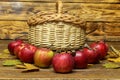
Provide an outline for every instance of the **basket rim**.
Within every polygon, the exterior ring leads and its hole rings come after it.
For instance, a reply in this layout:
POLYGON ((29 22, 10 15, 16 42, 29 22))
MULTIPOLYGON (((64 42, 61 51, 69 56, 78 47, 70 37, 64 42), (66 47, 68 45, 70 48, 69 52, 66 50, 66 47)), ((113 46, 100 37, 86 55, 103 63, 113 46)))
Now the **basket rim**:
POLYGON ((49 11, 39 12, 38 13, 34 15, 29 18, 28 19, 27 23, 28 21, 28 25, 32 26, 44 23, 45 22, 53 22, 51 21, 57 22, 55 21, 60 22, 65 22, 74 24, 79 26, 80 27, 84 28, 85 30, 86 28, 85 29, 86 22, 82 20, 78 17, 74 15, 67 14, 63 13, 62 12, 63 5, 61 0, 58 0, 56 4, 56 8, 57 10, 56 11, 58 12, 49 12, 51 11, 47 12, 49 11))
POLYGON ((37 13, 37 14, 30 17, 29 18, 27 21, 27 22, 29 26, 33 26, 45 23, 46 22, 60 22, 71 23, 79 26, 80 27, 85 29, 85 27, 84 27, 86 23, 86 22, 75 16, 67 14, 63 14, 53 13, 47 13, 49 12, 44 13, 46 12, 42 13, 41 12, 37 13))

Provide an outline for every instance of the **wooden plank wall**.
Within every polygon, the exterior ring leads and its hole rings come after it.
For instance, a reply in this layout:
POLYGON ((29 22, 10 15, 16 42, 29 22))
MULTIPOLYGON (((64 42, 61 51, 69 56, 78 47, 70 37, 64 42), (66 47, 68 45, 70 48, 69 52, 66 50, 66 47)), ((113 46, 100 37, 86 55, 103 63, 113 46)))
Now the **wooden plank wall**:
MULTIPOLYGON (((87 34, 87 39, 90 40, 95 40, 103 38, 105 38, 109 41, 120 41, 120 0, 63 0, 63 12, 78 16, 79 17, 87 22, 86 27, 87 25, 87 31, 88 31, 94 28, 92 27, 97 27, 97 30, 92 33, 88 35, 87 34)), ((28 18, 28 17, 41 11, 55 11, 56 9, 56 4, 55 6, 56 0, 0 0, 0 39, 14 39, 20 36, 25 36, 21 38, 27 39, 27 35, 29 30, 29 28, 26 22, 26 21, 28 18)))

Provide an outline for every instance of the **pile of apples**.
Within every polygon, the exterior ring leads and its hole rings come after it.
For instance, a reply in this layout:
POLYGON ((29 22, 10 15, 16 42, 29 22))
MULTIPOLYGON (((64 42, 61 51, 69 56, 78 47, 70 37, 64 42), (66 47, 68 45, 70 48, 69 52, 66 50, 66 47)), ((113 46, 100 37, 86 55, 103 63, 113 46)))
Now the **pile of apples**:
POLYGON ((18 40, 11 41, 8 45, 8 49, 10 53, 10 54, 15 56, 23 62, 28 63, 33 63, 37 66, 42 67, 48 67, 52 64, 51 63, 54 53, 52 50, 45 48, 39 48, 35 46, 23 41, 23 40, 18 39, 18 40))
POLYGON ((68 73, 73 71, 73 69, 86 69, 88 66, 88 64, 95 64, 99 63, 100 60, 104 59, 107 54, 108 50, 108 44, 104 42, 106 41, 101 40, 96 42, 91 43, 90 45, 79 50, 77 50, 73 53, 76 55, 71 55, 73 54, 72 51, 66 51, 58 53, 55 52, 47 48, 39 48, 35 46, 23 41, 24 40, 13 40, 15 41, 11 41, 8 45, 8 50, 9 50, 11 55, 14 55, 23 62, 28 63, 32 63, 37 66, 43 68, 47 68, 51 66, 51 64, 55 72, 62 73, 68 73))

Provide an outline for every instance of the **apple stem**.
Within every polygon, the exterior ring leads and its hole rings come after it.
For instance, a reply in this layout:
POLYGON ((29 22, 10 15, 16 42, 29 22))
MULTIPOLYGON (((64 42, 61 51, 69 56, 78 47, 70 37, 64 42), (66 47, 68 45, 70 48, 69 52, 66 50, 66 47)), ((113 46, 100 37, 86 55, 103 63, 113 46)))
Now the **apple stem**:
POLYGON ((85 47, 89 49, 93 49, 91 48, 90 47, 87 43, 86 43, 85 42, 84 47, 85 47))
POLYGON ((64 50, 61 48, 60 48, 56 50, 56 53, 60 53, 64 50))
POLYGON ((51 45, 47 48, 50 49, 52 49, 50 48, 54 45, 53 44, 49 44, 51 45))
POLYGON ((76 54, 76 51, 75 50, 71 50, 73 56, 77 55, 76 54))
POLYGON ((59 53, 60 52, 58 48, 56 51, 56 53, 59 53))
POLYGON ((106 42, 107 40, 106 35, 104 35, 104 37, 103 41, 106 42))

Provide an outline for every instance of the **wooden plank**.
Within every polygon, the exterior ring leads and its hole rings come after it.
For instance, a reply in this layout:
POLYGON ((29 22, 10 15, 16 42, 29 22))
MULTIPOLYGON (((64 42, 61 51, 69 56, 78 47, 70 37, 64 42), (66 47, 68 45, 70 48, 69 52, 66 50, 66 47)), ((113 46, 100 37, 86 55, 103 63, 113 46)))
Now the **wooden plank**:
POLYGON ((0 39, 13 39, 17 38, 21 36, 24 36, 22 37, 20 38, 27 38, 27 36, 26 36, 28 32, 29 29, 27 28, 29 28, 26 22, 22 21, 0 21, 0 29, 1 27, 0 32, 0 39))
POLYGON ((42 80, 40 79, 45 80, 57 80, 55 79, 60 80, 72 80, 70 79, 75 80, 73 79, 77 80, 81 79, 82 80, 96 80, 96 79, 100 80, 104 80, 119 79, 120 78, 119 74, 120 76, 120 69, 105 69, 102 67, 101 69, 102 63, 101 65, 97 64, 93 66, 95 66, 97 65, 97 67, 96 68, 92 67, 87 69, 76 69, 76 70, 74 69, 72 73, 64 74, 56 73, 52 70, 54 69, 41 69, 40 67, 40 71, 36 72, 22 73, 21 72, 23 69, 20 70, 19 68, 19 70, 14 68, 15 67, 1 67, 0 70, 0 79, 9 80, 7 79, 12 80, 42 80))
MULTIPOLYGON (((95 31, 87 35, 87 37, 88 39, 90 35, 91 36, 94 37, 89 39, 89 40, 100 39, 95 37, 96 36, 103 36, 103 38, 105 34, 106 35, 110 38, 107 39, 112 38, 112 41, 116 41, 114 40, 120 41, 120 38, 115 39, 117 38, 115 37, 120 37, 120 23, 116 23, 110 22, 112 23, 105 22, 107 23, 101 22, 87 22, 86 26, 87 28, 86 32, 90 32, 88 31, 95 29, 93 28, 97 27, 95 31)), ((29 26, 28 26, 26 21, 0 21, 0 39, 14 39, 18 37, 21 37, 23 39, 27 39, 29 28, 29 26)))
MULTIPOLYGON (((100 3, 98 2, 107 3, 120 3, 120 1, 118 0, 62 0, 62 2, 76 2, 74 3, 79 2, 83 2, 92 3, 90 2, 95 3, 100 3)), ((24 2, 56 2, 56 0, 0 0, 2 1, 9 2, 7 1, 14 2, 19 2, 17 1, 24 2)))
MULTIPOLYGON (((84 20, 89 21, 101 21, 116 22, 120 22, 120 5, 118 4, 107 4, 103 3, 99 4, 95 3, 64 3, 63 13, 64 12, 68 12, 69 14, 73 14, 77 15, 84 20)), ((32 2, 0 2, 0 20, 27 20, 27 19, 29 16, 34 14, 40 11, 49 11, 54 10, 56 9, 55 4, 56 3, 48 3, 34 2, 30 3, 32 2)))
MULTIPOLYGON (((88 68, 86 69, 73 69, 73 71, 74 72, 65 74, 55 73, 53 70, 53 68, 48 68, 44 69, 40 68, 40 71, 36 72, 32 72, 24 73, 20 72, 24 69, 16 69, 15 66, 10 67, 4 66, 2 66, 2 62, 7 59, 0 59, 0 79, 3 80, 119 80, 120 78, 120 69, 106 69, 102 66, 105 62, 106 61, 102 61, 98 64, 92 65, 93 66, 88 66, 88 68)), ((1 46, 0 51, 1 54, 3 50, 7 48, 7 46, 10 41, 11 40, 0 40, 0 45, 1 43, 0 48, 1 46)), ((120 42, 106 42, 110 45, 112 45, 116 47, 114 48, 120 49, 120 42)))
POLYGON ((110 23, 112 24, 108 23, 105 23, 105 26, 103 27, 103 31, 107 33, 109 35, 114 35, 115 36, 120 35, 120 23, 110 23))
POLYGON ((119 17, 120 13, 120 5, 112 4, 79 4, 82 5, 78 7, 74 7, 78 5, 77 4, 75 5, 71 8, 70 7, 68 13, 70 13, 71 15, 71 13, 75 15, 79 15, 80 17, 81 18, 87 21, 112 21, 119 22, 120 20, 120 15, 119 17))
POLYGON ((102 22, 91 22, 87 23, 86 27, 87 25, 87 30, 85 31, 90 31, 91 30, 95 27, 97 27, 97 29, 93 32, 87 35, 86 34, 86 39, 89 41, 96 41, 102 39, 104 39, 108 41, 120 41, 120 23, 116 23, 110 22, 112 23, 104 22, 106 23, 102 22))
POLYGON ((105 35, 107 36, 86 36, 87 41, 97 41, 102 39, 105 40, 109 42, 120 42, 120 36, 109 36, 105 35))
POLYGON ((106 23, 101 22, 93 23, 90 22, 86 25, 88 26, 87 30, 92 30, 93 28, 94 27, 98 27, 96 28, 98 29, 89 35, 96 36, 100 36, 104 35, 111 36, 120 36, 120 23, 110 23, 106 22, 106 23))

